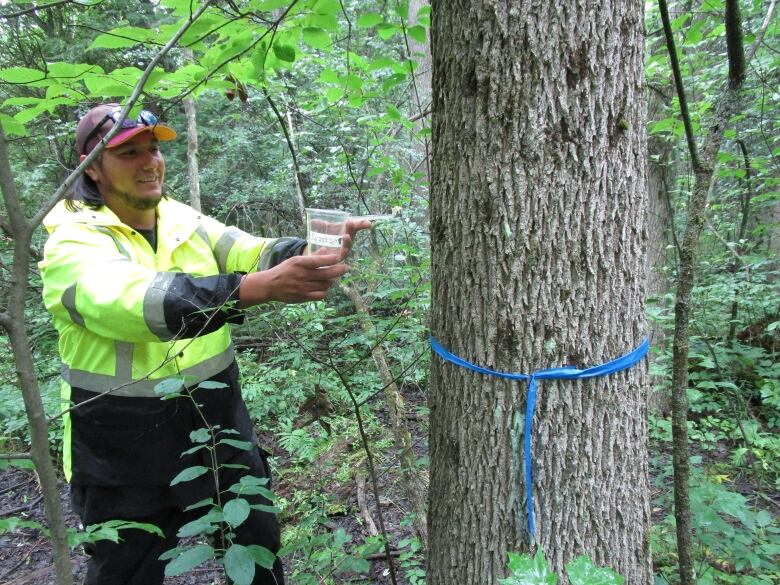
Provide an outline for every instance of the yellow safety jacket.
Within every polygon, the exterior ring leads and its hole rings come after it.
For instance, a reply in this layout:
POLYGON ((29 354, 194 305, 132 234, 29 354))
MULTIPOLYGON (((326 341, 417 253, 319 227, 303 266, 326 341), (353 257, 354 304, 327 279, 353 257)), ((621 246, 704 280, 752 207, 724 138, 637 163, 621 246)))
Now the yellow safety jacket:
MULTIPOLYGON (((43 223, 50 235, 40 265, 44 301, 59 335, 59 350, 62 362, 62 395, 66 404, 86 403, 72 410, 65 422, 64 461, 66 477, 85 485, 167 485, 177 471, 195 461, 180 455, 192 445, 188 433, 204 426, 203 414, 210 424, 237 430, 248 441, 254 434, 241 396, 228 322, 238 322, 244 317, 235 306, 242 273, 266 269, 301 251, 306 242, 296 238, 260 239, 210 218, 184 204, 165 198, 157 208, 157 252, 139 232, 121 222, 109 208, 68 210, 62 201, 47 216, 43 223), (190 390, 205 380, 223 381, 224 388, 198 392, 198 409, 187 399, 161 400, 154 389, 164 378, 181 377, 190 390)), ((225 451, 229 459, 238 455, 225 451)))

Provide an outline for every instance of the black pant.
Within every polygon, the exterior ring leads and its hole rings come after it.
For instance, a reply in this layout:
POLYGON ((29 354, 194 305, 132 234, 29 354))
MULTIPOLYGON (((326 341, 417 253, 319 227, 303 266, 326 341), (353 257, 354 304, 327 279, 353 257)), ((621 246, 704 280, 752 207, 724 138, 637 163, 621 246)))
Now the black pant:
MULTIPOLYGON (((177 531, 185 524, 202 516, 209 510, 205 507, 185 512, 172 497, 169 489, 162 487, 102 487, 72 485, 71 492, 74 511, 80 516, 84 525, 96 524, 112 519, 119 519, 152 524, 160 528, 166 537, 140 530, 128 529, 119 531, 120 542, 116 543, 104 539, 84 546, 85 550, 90 556, 85 585, 159 585, 163 583, 165 562, 159 560, 159 556, 178 545, 177 531)), ((276 553, 280 545, 280 533, 278 523, 274 514, 253 509, 246 521, 234 529, 233 543, 245 545, 261 545, 276 553)), ((284 585, 282 562, 277 558, 272 571, 257 565, 253 585, 284 585)), ((270 503, 260 496, 246 496, 251 504, 270 503)), ((221 484, 227 488, 233 482, 221 484)), ((224 547, 220 542, 214 546, 224 547)))

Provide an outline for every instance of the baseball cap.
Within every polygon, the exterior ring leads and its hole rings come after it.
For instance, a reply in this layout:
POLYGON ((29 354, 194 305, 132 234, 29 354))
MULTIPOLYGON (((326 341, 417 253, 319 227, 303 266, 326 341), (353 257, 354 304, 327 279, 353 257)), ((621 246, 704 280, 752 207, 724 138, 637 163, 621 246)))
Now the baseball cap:
MULTIPOLYGON (((122 108, 118 103, 100 104, 93 108, 82 117, 77 125, 75 149, 79 155, 87 154, 93 150, 119 119, 122 108)), ((159 122, 157 116, 147 110, 142 110, 136 119, 124 119, 119 122, 122 128, 107 144, 106 148, 116 147, 142 132, 152 132, 157 140, 162 141, 173 140, 177 135, 173 129, 159 122)))

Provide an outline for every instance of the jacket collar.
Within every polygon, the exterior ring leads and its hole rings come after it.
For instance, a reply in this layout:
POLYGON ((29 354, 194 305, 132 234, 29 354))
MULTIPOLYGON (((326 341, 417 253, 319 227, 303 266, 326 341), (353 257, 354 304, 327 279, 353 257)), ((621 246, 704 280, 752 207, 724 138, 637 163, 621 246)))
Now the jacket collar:
MULTIPOLYGON (((189 206, 169 198, 163 198, 157 206, 157 220, 158 240, 171 238, 175 241, 184 242, 200 224, 202 215, 189 206)), ((85 206, 73 211, 68 210, 65 201, 59 201, 44 219, 43 225, 49 233, 53 233, 58 226, 70 224, 84 224, 98 226, 113 227, 124 231, 133 229, 122 222, 108 207, 104 206, 97 210, 93 210, 85 206)))

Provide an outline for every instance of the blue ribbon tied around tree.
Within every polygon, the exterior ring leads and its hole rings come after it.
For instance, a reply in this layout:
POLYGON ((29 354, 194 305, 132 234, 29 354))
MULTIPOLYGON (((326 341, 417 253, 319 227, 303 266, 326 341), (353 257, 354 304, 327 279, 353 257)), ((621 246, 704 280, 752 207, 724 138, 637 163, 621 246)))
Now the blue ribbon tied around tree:
POLYGON ((525 381, 529 382, 523 433, 523 453, 525 476, 528 528, 531 539, 535 539, 535 528, 533 508, 532 469, 532 425, 537 393, 537 380, 576 380, 609 375, 629 368, 638 363, 647 353, 650 347, 650 340, 646 339, 633 351, 611 361, 603 364, 584 369, 567 366, 536 371, 531 374, 499 372, 473 364, 453 354, 443 347, 434 337, 430 335, 429 340, 431 347, 441 358, 454 364, 479 373, 505 379, 525 381))

